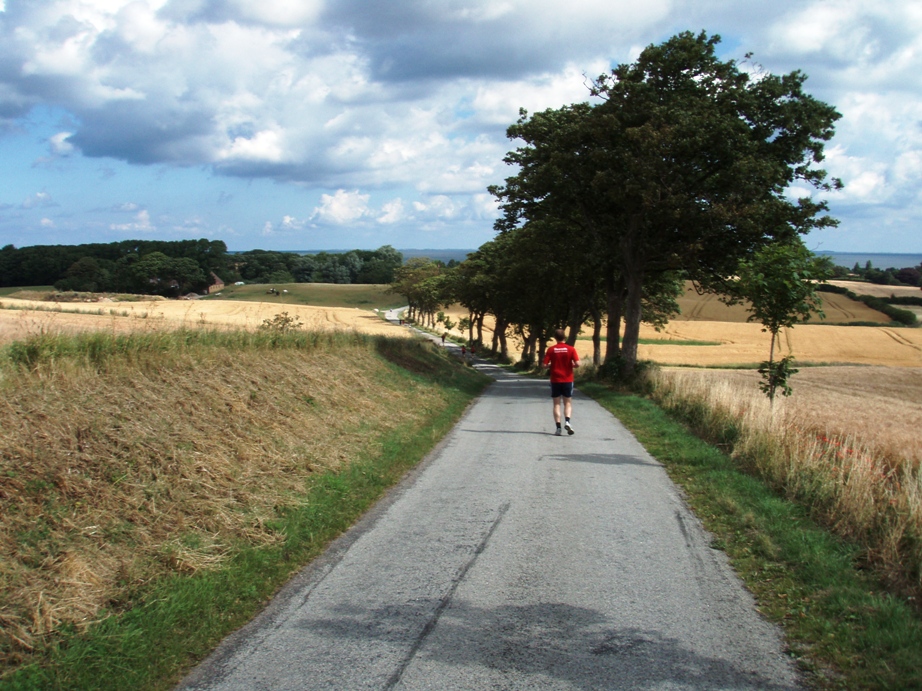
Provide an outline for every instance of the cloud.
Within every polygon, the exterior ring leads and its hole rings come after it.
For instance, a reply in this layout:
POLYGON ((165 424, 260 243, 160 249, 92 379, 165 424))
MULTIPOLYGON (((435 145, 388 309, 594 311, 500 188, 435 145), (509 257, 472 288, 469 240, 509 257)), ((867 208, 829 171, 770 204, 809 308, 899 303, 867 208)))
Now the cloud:
POLYGON ((57 206, 57 203, 54 201, 49 193, 42 191, 30 196, 23 201, 21 205, 22 209, 45 208, 57 206))
POLYGON ((74 133, 71 132, 60 132, 49 138, 49 147, 52 154, 56 156, 67 156, 71 154, 75 151, 75 147, 71 143, 66 140, 74 133))
POLYGON ((404 205, 401 199, 397 198, 382 205, 381 211, 376 220, 378 223, 387 225, 397 223, 405 219, 404 209, 404 205))
MULTIPOLYGON (((810 76, 806 89, 843 112, 826 169, 845 180, 846 190, 830 196, 834 212, 918 203, 922 142, 922 9, 912 0, 779 0, 773 3, 741 3, 730 0, 477 0, 390 0, 381 4, 360 0, 59 0, 44 2, 8 1, 0 21, 0 133, 22 125, 37 106, 66 114, 38 137, 54 159, 68 157, 58 168, 75 167, 82 156, 204 171, 235 179, 267 178, 313 191, 328 190, 306 221, 291 214, 269 225, 270 233, 283 234, 312 224, 339 226, 355 224, 395 231, 416 222, 427 226, 474 223, 489 227, 497 208, 484 189, 511 174, 501 159, 514 144, 504 134, 522 106, 531 112, 589 99, 586 81, 679 30, 704 28, 724 36, 723 54, 738 58, 751 49, 756 62, 775 74, 801 68, 810 76)), ((261 208, 247 222, 258 234, 264 218, 280 218, 280 210, 261 208)), ((224 209, 232 209, 244 192, 222 196, 224 209)), ((25 209, 48 203, 36 195, 22 205, 25 209)), ((136 230, 150 233, 136 216, 136 230)), ((139 214, 138 206, 121 211, 139 214)))
POLYGON ((150 233, 158 230, 151 222, 148 210, 142 210, 137 213, 133 222, 121 224, 110 224, 110 229, 114 230, 135 232, 150 233))
POLYGON ((342 225, 355 222, 369 214, 368 203, 370 195, 360 193, 356 190, 350 191, 339 189, 332 195, 322 194, 320 206, 315 207, 311 216, 311 221, 321 224, 342 225))

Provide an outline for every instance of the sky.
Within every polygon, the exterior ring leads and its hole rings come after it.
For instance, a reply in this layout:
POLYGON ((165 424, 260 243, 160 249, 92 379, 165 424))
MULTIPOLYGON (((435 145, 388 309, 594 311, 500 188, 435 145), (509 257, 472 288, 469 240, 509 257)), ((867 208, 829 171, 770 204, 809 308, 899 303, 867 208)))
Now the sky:
POLYGON ((498 206, 485 189, 516 172, 501 160, 516 145, 504 134, 522 107, 531 112, 589 100, 587 82, 618 64, 635 60, 643 48, 686 30, 721 35, 720 57, 742 61, 747 53, 765 70, 779 75, 798 69, 809 75, 805 90, 842 113, 823 166, 845 189, 824 195, 840 227, 811 233, 805 240, 811 249, 838 252, 922 252, 922 2, 911 0, 537 0, 0 0, 0 246, 207 238, 226 242, 229 249, 308 250, 399 248, 474 248, 491 239, 498 206))

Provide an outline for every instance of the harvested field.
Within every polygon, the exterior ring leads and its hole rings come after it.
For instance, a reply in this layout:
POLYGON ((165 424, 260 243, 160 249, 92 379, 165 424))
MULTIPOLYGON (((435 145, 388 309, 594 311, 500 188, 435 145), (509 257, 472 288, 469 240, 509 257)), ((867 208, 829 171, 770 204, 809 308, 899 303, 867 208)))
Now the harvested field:
MULTIPOLYGON (((755 365, 768 359, 770 337, 759 324, 740 321, 702 321, 674 320, 660 332, 642 324, 641 339, 662 340, 663 344, 640 344, 639 357, 666 365, 716 367, 755 365), (717 342, 721 345, 684 345, 674 342, 717 342)), ((841 326, 805 324, 782 332, 780 356, 791 354, 800 362, 836 364, 879 365, 898 367, 922 367, 922 329, 882 327, 841 326)), ((592 346, 588 329, 584 330, 576 346, 581 358, 592 358, 592 346)), ((468 315, 462 307, 445 311, 455 320, 468 315)), ((492 323, 485 323, 484 341, 489 344, 492 338, 492 323)), ((463 336, 455 329, 454 335, 463 336)))
MULTIPOLYGON (((672 321, 747 322, 750 313, 744 304, 735 305, 731 307, 724 304, 713 294, 698 295, 690 283, 686 283, 686 292, 678 301, 682 313, 672 321)), ((885 315, 843 295, 832 293, 822 293, 821 297, 825 318, 821 319, 815 318, 821 323, 832 324, 860 322, 890 323, 890 318, 885 315)))
POLYGON ((128 303, 63 303, 59 305, 42 301, 3 299, 0 303, 0 343, 33 334, 59 331, 67 333, 96 330, 109 330, 117 333, 180 327, 233 328, 257 329, 264 321, 284 311, 293 317, 298 317, 306 329, 330 329, 353 330, 374 334, 401 335, 406 331, 387 322, 371 310, 354 308, 333 308, 291 304, 276 304, 265 302, 225 301, 191 301, 157 300, 128 303))
POLYGON ((901 297, 918 297, 922 298, 922 291, 919 287, 903 286, 890 286, 854 281, 829 280, 829 284, 845 288, 858 295, 868 295, 883 298, 887 298, 892 296, 901 297))
MULTIPOLYGON (((801 362, 837 364, 884 365, 896 367, 922 367, 922 329, 882 327, 848 327, 811 325, 806 324, 782 332, 780 355, 792 355, 801 362)), ((696 341, 719 341, 721 346, 643 345, 639 347, 640 357, 664 364, 694 366, 719 366, 758 363, 768 359, 770 336, 757 324, 714 322, 677 322, 670 322, 661 334, 648 327, 642 327, 641 337, 696 341)), ((579 348, 582 357, 583 348, 581 340, 579 348)), ((585 350, 591 355, 591 344, 585 350)))
MULTIPOLYGON (((239 327, 254 329, 283 310, 300 319, 306 328, 355 330, 375 334, 405 335, 407 330, 394 326, 367 309, 227 300, 180 301, 162 300, 128 303, 61 303, 61 310, 80 310, 83 314, 49 311, 49 302, 3 299, 0 303, 0 343, 32 334, 58 330, 68 332, 103 329, 115 332, 202 326, 212 328, 239 327)), ((643 325, 640 337, 653 340, 719 342, 714 346, 667 344, 640 345, 640 357, 667 365, 714 367, 757 364, 768 357, 769 337, 758 324, 745 322, 747 314, 743 306, 727 307, 709 296, 698 296, 692 291, 682 298, 685 317, 671 321, 661 333, 643 325)), ((922 329, 882 327, 845 327, 808 323, 783 332, 781 355, 792 354, 799 362, 922 367, 922 329)), ((842 321, 888 321, 884 315, 841 295, 823 294, 826 314, 838 314, 842 321)), ((592 349, 587 330, 576 344, 582 358, 591 358, 592 349)), ((467 315, 466 309, 456 306, 444 311, 456 322, 467 315)), ((484 338, 488 343, 493 336, 488 322, 484 338)), ((466 336, 456 329, 452 333, 458 337, 466 336)))

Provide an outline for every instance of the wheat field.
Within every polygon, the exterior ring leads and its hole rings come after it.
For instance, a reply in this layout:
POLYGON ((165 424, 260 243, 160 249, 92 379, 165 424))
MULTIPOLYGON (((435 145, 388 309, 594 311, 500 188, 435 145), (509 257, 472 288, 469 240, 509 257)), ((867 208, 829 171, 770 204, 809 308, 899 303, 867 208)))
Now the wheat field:
MULTIPOLYGON (((195 301, 153 300, 138 302, 60 303, 5 298, 0 301, 0 344, 32 334, 59 331, 68 332, 103 329, 118 333, 164 328, 193 327, 253 329, 282 311, 300 319, 305 328, 351 330, 372 334, 407 335, 407 331, 386 321, 370 309, 327 307, 248 301, 195 301)), ((770 340, 759 324, 745 322, 748 314, 743 306, 726 307, 711 296, 698 296, 691 290, 680 300, 684 313, 659 332, 642 325, 641 339, 662 342, 640 344, 639 357, 665 365, 719 367, 756 364, 767 359, 770 340), (682 345, 688 341, 719 343, 715 345, 682 345)), ((809 323, 783 331, 779 355, 792 355, 798 362, 809 363, 922 367, 922 329, 860 326, 850 327, 809 323)), ((823 295, 827 320, 869 321, 886 322, 884 315, 836 294, 823 295)), ((582 358, 592 358, 592 346, 587 328, 576 345, 582 358)), ((467 315, 466 309, 456 306, 444 311, 456 322, 467 315)), ((488 343, 493 336, 488 319, 484 338, 488 343)), ((452 334, 462 339, 465 335, 455 328, 452 334)))
POLYGON ((165 328, 235 328, 256 329, 266 320, 282 312, 298 318, 305 328, 313 330, 355 330, 368 334, 404 335, 407 331, 389 323, 372 310, 355 308, 334 308, 287 304, 282 305, 266 302, 153 300, 127 303, 111 302, 85 303, 54 303, 6 298, 0 301, 0 344, 34 334, 60 331, 67 333, 96 330, 105 330, 118 333, 165 328))

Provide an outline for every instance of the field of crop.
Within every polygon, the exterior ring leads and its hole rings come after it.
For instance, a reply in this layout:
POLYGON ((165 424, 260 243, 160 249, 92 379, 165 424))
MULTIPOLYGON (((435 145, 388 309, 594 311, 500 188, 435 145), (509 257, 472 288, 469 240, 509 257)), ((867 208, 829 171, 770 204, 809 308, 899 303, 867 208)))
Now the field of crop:
MULTIPOLYGON (((280 296, 265 295, 266 300, 206 299, 192 301, 160 300, 133 302, 74 302, 58 303, 8 298, 0 299, 0 343, 33 334, 58 331, 69 332, 104 330, 120 333, 182 327, 235 328, 254 329, 283 311, 299 319, 305 328, 353 330, 375 334, 401 335, 404 331, 388 323, 371 308, 318 306, 304 303, 302 294, 280 296)), ((364 302, 370 293, 348 290, 352 286, 334 286, 342 294, 341 302, 364 302)), ((335 303, 328 286, 326 291, 317 292, 318 301, 335 303)), ((381 304, 387 304, 387 298, 383 297, 381 304)))
MULTIPOLYGON (((768 359, 770 337, 758 323, 746 323, 744 318, 733 320, 673 320, 660 333, 645 325, 641 327, 639 357, 665 365, 700 367, 730 367, 754 365, 768 359), (704 342, 718 345, 693 345, 704 342)), ((829 364, 878 365, 898 367, 922 367, 922 329, 857 326, 839 326, 808 323, 782 332, 780 355, 793 355, 800 363, 829 364)), ((585 328, 576 345, 582 359, 592 359, 591 333, 585 328)), ((711 304, 697 312, 700 316, 707 311, 728 310, 725 314, 741 314, 742 307, 731 308, 711 304)), ((445 310, 454 321, 468 314, 462 309, 445 310)), ((492 338, 491 322, 486 320, 484 339, 488 345, 492 338)), ((879 313, 868 310, 879 316, 876 321, 885 321, 879 313)), ((462 336, 456 329, 453 335, 462 336)))
MULTIPOLYGON (((677 299, 682 313, 673 321, 746 322, 750 314, 744 304, 729 307, 721 302, 716 296, 711 294, 698 295, 689 282, 683 296, 677 299)), ((825 314, 825 318, 814 317, 816 322, 824 324, 845 324, 852 322, 889 323, 890 319, 885 315, 845 296, 833 293, 821 293, 822 309, 825 314)))
MULTIPOLYGON (((132 302, 51 302, 0 297, 0 344, 35 332, 107 330, 117 333, 179 327, 242 328, 253 329, 283 311, 301 320, 305 328, 358 330, 366 333, 405 334, 403 330, 384 321, 374 309, 383 310, 400 302, 399 297, 387 294, 383 286, 296 284, 276 287, 281 294, 269 294, 267 286, 230 286, 218 297, 193 301, 155 300, 132 302)), ((743 306, 726 307, 712 296, 699 296, 691 289, 680 301, 683 315, 669 323, 661 333, 642 326, 640 357, 666 365, 720 367, 756 364, 768 358, 769 337, 758 324, 745 322, 748 314, 743 306), (717 345, 689 345, 703 342, 717 345)), ((779 354, 792 355, 802 363, 877 365, 922 368, 922 329, 882 327, 845 327, 828 324, 832 321, 888 322, 884 315, 838 294, 824 294, 825 323, 812 322, 784 331, 779 354)), ((576 344, 582 358, 591 358, 592 348, 587 331, 576 344)), ((444 311, 456 322, 467 313, 458 305, 444 311)), ((493 338, 488 326, 485 341, 493 338)), ((455 337, 464 336, 455 328, 455 337)))
POLYGON ((903 286, 893 286, 881 285, 863 282, 851 281, 831 280, 827 283, 845 288, 858 295, 868 295, 876 297, 885 298, 893 296, 900 297, 922 297, 922 291, 919 287, 903 286))
MULTIPOLYGON (((791 377, 792 395, 786 398, 780 396, 775 404, 776 409, 803 429, 812 429, 825 436, 858 439, 880 457, 922 462, 922 368, 901 368, 877 366, 805 367, 791 377)), ((758 392, 759 374, 753 370, 665 368, 665 372, 674 378, 692 380, 710 388, 724 387, 733 394, 729 397, 742 399, 758 392)))

